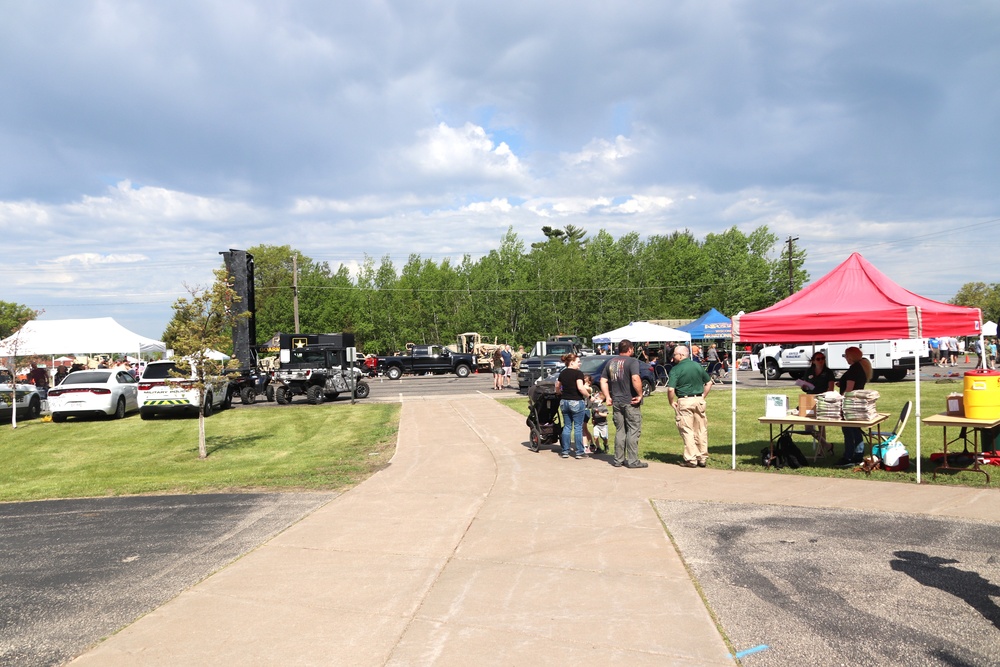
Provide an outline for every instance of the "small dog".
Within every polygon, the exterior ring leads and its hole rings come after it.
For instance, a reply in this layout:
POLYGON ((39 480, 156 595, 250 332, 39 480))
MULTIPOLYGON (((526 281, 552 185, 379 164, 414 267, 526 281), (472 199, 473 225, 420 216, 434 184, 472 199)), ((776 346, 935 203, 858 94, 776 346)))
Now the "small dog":
POLYGON ((866 476, 870 476, 872 471, 879 469, 881 462, 878 456, 871 455, 864 457, 861 464, 853 469, 854 472, 864 472, 866 476))

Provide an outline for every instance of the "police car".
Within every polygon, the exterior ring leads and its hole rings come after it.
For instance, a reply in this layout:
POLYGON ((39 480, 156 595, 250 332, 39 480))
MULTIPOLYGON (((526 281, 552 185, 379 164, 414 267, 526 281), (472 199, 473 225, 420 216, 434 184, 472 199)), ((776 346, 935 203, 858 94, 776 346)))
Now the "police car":
POLYGON ((1 374, 0 379, 0 419, 10 420, 11 414, 11 405, 12 385, 18 418, 34 419, 40 417, 42 406, 42 398, 36 387, 32 384, 12 383, 8 374, 1 374))
MULTIPOLYGON (((140 417, 147 420, 157 414, 176 413, 198 414, 199 405, 199 391, 195 385, 194 375, 187 379, 178 376, 177 364, 173 361, 156 361, 148 363, 138 383, 138 400, 140 417)), ((206 381, 204 411, 206 417, 210 416, 214 411, 226 409, 231 406, 232 395, 228 381, 224 378, 208 378, 206 381)))

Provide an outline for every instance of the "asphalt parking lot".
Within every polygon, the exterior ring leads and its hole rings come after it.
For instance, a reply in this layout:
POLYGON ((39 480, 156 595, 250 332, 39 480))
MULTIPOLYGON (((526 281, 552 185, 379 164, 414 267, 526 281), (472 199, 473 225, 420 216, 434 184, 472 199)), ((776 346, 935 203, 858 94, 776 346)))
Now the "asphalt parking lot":
POLYGON ((300 494, 226 494, 82 499, 0 504, 0 665, 31 667, 63 664, 92 644, 161 605, 337 496, 332 493, 304 493, 300 494))
POLYGON ((748 651, 741 664, 752 666, 819 665, 1000 665, 1000 524, 880 512, 658 500, 656 507, 736 651, 748 651))

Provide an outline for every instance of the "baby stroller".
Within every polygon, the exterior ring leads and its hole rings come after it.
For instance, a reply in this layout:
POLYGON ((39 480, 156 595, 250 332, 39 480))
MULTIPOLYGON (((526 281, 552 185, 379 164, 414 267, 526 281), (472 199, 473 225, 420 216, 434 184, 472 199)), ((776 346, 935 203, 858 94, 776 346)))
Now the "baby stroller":
POLYGON ((560 399, 556 392, 555 383, 543 381, 532 385, 528 389, 529 413, 526 422, 530 429, 531 451, 539 451, 540 446, 559 443, 562 429, 562 424, 559 410, 560 404, 560 399))

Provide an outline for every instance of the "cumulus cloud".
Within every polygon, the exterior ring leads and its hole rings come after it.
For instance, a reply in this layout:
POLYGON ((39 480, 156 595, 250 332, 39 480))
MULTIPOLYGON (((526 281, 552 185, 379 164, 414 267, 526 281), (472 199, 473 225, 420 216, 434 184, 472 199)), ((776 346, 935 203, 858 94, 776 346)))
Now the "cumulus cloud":
MULTIPOLYGON (((542 239, 540 226, 573 224, 592 232, 659 234, 685 228, 700 236, 735 225, 746 230, 765 224, 779 237, 798 236, 814 277, 853 249, 877 248, 876 264, 910 289, 956 290, 973 266, 991 266, 996 222, 966 234, 925 234, 997 219, 1000 128, 994 81, 1000 60, 996 39, 1000 7, 987 3, 926 3, 910 7, 902 20, 896 6, 852 0, 835 3, 630 3, 622 6, 583 0, 572 6, 514 0, 503 4, 311 3, 206 3, 189 0, 146 5, 35 1, 8 4, 0 30, 0 61, 19 65, 0 69, 0 212, 9 300, 38 305, 90 304, 93 294, 132 294, 139 277, 148 294, 182 291, 181 283, 207 283, 223 248, 291 244, 319 260, 355 266, 361 257, 418 253, 434 259, 489 252, 509 225, 528 242, 542 239)), ((169 303, 142 312, 134 303, 113 303, 124 314, 157 322, 135 328, 155 336, 169 317, 169 303)))
POLYGON ((476 178, 483 179, 520 180, 526 176, 521 162, 505 142, 494 143, 483 128, 468 122, 460 127, 452 127, 443 122, 432 128, 421 130, 418 143, 407 151, 410 160, 425 173, 437 177, 476 178))

